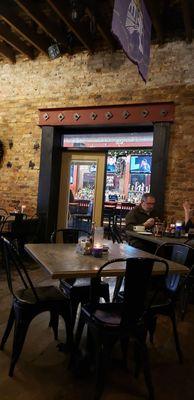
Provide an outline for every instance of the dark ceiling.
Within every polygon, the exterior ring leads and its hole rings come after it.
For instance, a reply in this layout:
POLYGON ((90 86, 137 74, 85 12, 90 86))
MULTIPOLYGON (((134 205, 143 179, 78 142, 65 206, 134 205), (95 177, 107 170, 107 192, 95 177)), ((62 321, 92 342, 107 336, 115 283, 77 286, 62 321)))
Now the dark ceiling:
MULTIPOLYGON (((111 33, 111 24, 114 2, 114 0, 0 0, 0 60, 8 60, 11 62, 16 62, 18 55, 23 53, 28 59, 33 59, 37 57, 39 53, 45 53, 48 57, 48 47, 56 43, 60 50, 61 54, 73 54, 80 51, 86 50, 92 53, 97 50, 121 48, 111 33)), ((144 0, 152 21, 152 42, 160 44, 175 40, 184 40, 188 43, 192 41, 194 34, 194 0, 144 0)))

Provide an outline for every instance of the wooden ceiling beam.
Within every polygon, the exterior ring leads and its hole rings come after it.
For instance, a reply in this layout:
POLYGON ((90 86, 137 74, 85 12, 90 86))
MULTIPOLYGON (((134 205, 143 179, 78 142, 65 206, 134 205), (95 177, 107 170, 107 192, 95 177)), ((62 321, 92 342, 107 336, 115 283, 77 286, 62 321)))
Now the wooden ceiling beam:
POLYGON ((56 40, 63 45, 66 41, 66 35, 65 28, 63 32, 61 28, 61 27, 45 14, 43 13, 38 3, 34 4, 34 2, 30 0, 15 0, 15 1, 20 8, 34 21, 39 25, 44 32, 54 40, 56 40))
POLYGON ((42 35, 37 34, 34 28, 32 27, 28 28, 30 27, 18 16, 17 15, 15 9, 10 9, 10 7, 8 7, 1 3, 0 6, 0 14, 1 16, 7 23, 9 25, 17 32, 22 35, 22 37, 26 40, 38 50, 48 55, 47 50, 50 44, 50 43, 47 38, 42 35))
POLYGON ((96 24, 96 26, 101 35, 108 45, 113 49, 117 48, 116 47, 116 42, 114 38, 111 33, 111 31, 107 28, 106 23, 103 19, 102 16, 98 10, 97 7, 92 7, 92 4, 90 5, 89 1, 86 8, 86 12, 90 18, 95 18, 96 24))
POLYGON ((12 48, 13 47, 11 47, 5 43, 1 42, 0 45, 0 53, 4 56, 10 61, 13 63, 17 62, 16 61, 16 57, 14 52, 12 48))
POLYGON ((154 1, 150 0, 144 0, 147 10, 149 14, 154 28, 157 36, 157 39, 160 44, 164 43, 164 34, 161 21, 160 21, 158 4, 157 3, 155 0, 154 1))
POLYGON ((70 15, 69 8, 65 3, 67 3, 63 0, 47 0, 48 3, 66 25, 69 29, 77 38, 88 51, 92 52, 93 50, 93 46, 91 41, 88 37, 87 33, 83 31, 83 29, 76 23, 72 20, 70 15))
POLYGON ((34 54, 33 50, 29 47, 18 37, 9 29, 7 28, 5 24, 0 21, 0 37, 7 43, 21 53, 25 55, 31 59, 34 59, 34 54))
POLYGON ((188 0, 181 0, 181 5, 183 16, 184 23, 186 36, 186 41, 189 43, 193 42, 192 41, 193 36, 192 33, 192 26, 191 13, 191 9, 190 4, 188 0))

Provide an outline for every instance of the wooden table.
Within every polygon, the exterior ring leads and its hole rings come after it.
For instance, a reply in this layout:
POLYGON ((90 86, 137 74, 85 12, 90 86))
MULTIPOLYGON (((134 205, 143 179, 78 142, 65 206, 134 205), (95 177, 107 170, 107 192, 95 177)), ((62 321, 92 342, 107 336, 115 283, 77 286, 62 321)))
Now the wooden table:
POLYGON ((157 237, 152 234, 149 233, 151 232, 140 233, 133 231, 129 231, 129 230, 126 232, 128 237, 136 238, 141 240, 144 241, 150 242, 155 244, 158 246, 165 243, 185 243, 188 238, 188 235, 183 236, 179 238, 163 236, 159 237, 157 237))
MULTIPOLYGON (((95 277, 98 270, 106 261, 109 261, 115 258, 128 258, 137 257, 160 258, 151 254, 133 247, 127 244, 112 243, 110 240, 105 242, 109 247, 109 252, 101 258, 96 258, 90 255, 83 255, 76 252, 76 244, 68 244, 56 243, 52 244, 48 243, 40 244, 26 244, 25 248, 29 255, 42 267, 44 267, 51 277, 52 279, 71 278, 95 277)), ((124 275, 126 264, 124 262, 111 265, 104 270, 102 274, 104 276, 117 276, 124 275)), ((172 261, 168 261, 170 273, 175 273, 184 274, 190 270, 185 266, 172 261)), ((161 275, 161 268, 160 264, 155 263, 153 270, 153 275, 161 275)))

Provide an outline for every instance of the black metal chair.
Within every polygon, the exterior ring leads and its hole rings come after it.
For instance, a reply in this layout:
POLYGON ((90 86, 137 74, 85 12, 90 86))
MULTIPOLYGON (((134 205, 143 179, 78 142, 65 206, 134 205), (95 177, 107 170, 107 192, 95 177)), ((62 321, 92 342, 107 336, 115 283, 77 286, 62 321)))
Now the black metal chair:
POLYGON ((61 292, 59 289, 54 286, 45 286, 35 287, 16 249, 6 238, 2 237, 6 269, 8 285, 13 298, 12 305, 6 328, 1 341, 0 348, 2 351, 14 325, 14 332, 13 347, 9 372, 9 376, 13 376, 14 369, 22 350, 27 332, 30 324, 33 319, 42 312, 49 311, 51 316, 50 323, 53 329, 55 340, 58 336, 58 324, 59 316, 61 315, 66 325, 66 349, 70 351, 73 343, 73 334, 70 303, 61 292), (14 269, 15 269, 21 282, 22 286, 19 290, 15 277, 12 280, 12 274, 14 269), (15 284, 16 283, 17 287, 15 290, 15 284))
MULTIPOLYGON (((77 313, 79 303, 83 304, 89 301, 91 286, 91 278, 83 278, 81 279, 71 279, 67 280, 61 279, 60 282, 60 288, 64 295, 70 300, 72 312, 72 320, 74 325, 77 313)), ((63 228, 65 229, 60 229, 53 232, 51 236, 51 241, 52 243, 56 242, 56 238, 57 234, 61 234, 61 238, 63 243, 78 243, 78 239, 80 235, 89 236, 88 232, 82 230, 70 228, 63 228)), ((110 298, 109 293, 109 284, 101 280, 99 288, 99 297, 103 297, 106 302, 108 302, 110 298)))
POLYGON ((8 214, 7 210, 1 207, 0 208, 0 215, 5 217, 9 215, 8 214))
POLYGON ((91 227, 93 211, 93 203, 91 200, 86 207, 82 205, 78 206, 78 208, 80 211, 80 212, 72 214, 73 222, 73 227, 77 228, 78 229, 82 229, 83 226, 87 226, 88 229, 92 228, 91 227))
POLYGON ((128 202, 122 202, 118 211, 118 213, 116 210, 116 225, 118 222, 121 229, 123 224, 125 227, 125 220, 127 213, 133 209, 136 205, 136 204, 128 202))
MULTIPOLYGON (((127 349, 130 337, 135 342, 136 358, 138 362, 136 372, 138 372, 142 363, 144 374, 149 393, 149 399, 154 399, 154 393, 151 378, 148 353, 146 343, 147 321, 147 317, 150 307, 157 292, 153 293, 151 298, 146 296, 149 292, 149 288, 153 266, 155 259, 147 258, 131 258, 126 260, 121 258, 106 262, 98 271, 96 278, 99 279, 105 268, 111 264, 125 262, 126 268, 124 284, 123 301, 120 303, 111 303, 97 304, 92 301, 88 304, 82 307, 81 314, 76 335, 75 344, 75 349, 78 351, 80 341, 84 325, 87 324, 88 328, 88 334, 90 337, 90 347, 88 350, 95 350, 96 370, 96 377, 95 400, 98 400, 102 394, 106 378, 106 372, 108 368, 108 363, 113 345, 120 340, 125 362, 127 358, 127 349)), ((166 261, 162 260, 157 261, 163 265, 163 276, 165 277, 168 272, 168 265, 166 261)), ((76 351, 74 355, 76 361, 76 351)), ((92 298, 96 298, 95 294, 92 298)))
POLYGON ((2 231, 4 225, 5 217, 4 215, 0 215, 0 235, 2 231))
POLYGON ((11 223, 11 231, 6 234, 5 236, 12 241, 14 241, 15 245, 16 246, 18 251, 21 256, 26 256, 26 253, 24 249, 24 245, 27 243, 38 243, 39 241, 39 234, 41 227, 42 222, 40 216, 36 215, 31 218, 23 218, 16 219, 12 222, 11 223))
POLYGON ((111 229, 115 222, 116 212, 117 202, 106 202, 104 203, 103 214, 103 224, 106 235, 107 234, 109 240, 111 238, 112 234, 111 229))
MULTIPOLYGON (((179 299, 180 305, 181 316, 185 315, 186 309, 186 304, 187 290, 188 280, 190 275, 190 271, 187 276, 182 278, 179 274, 170 274, 166 279, 165 285, 161 291, 160 295, 151 309, 151 313, 153 317, 152 321, 153 325, 150 330, 150 338, 152 343, 156 326, 156 322, 157 316, 162 315, 168 316, 171 320, 172 323, 174 336, 177 354, 181 364, 183 361, 183 357, 180 345, 176 322, 176 304, 179 299)), ((170 243, 164 243, 156 250, 156 255, 160 257, 177 262, 186 266, 191 270, 194 262, 194 250, 189 246, 184 244, 170 243)))

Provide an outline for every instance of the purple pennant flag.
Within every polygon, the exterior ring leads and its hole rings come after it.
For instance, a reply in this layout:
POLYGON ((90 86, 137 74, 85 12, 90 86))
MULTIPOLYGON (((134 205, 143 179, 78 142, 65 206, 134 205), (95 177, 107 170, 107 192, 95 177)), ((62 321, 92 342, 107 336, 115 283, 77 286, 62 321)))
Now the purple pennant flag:
POLYGON ((150 53, 151 24, 151 21, 145 6, 143 0, 115 0, 113 13, 112 26, 112 30, 113 34, 117 37, 121 44, 126 54, 131 61, 137 64, 139 72, 144 80, 145 82, 147 78, 150 53))

